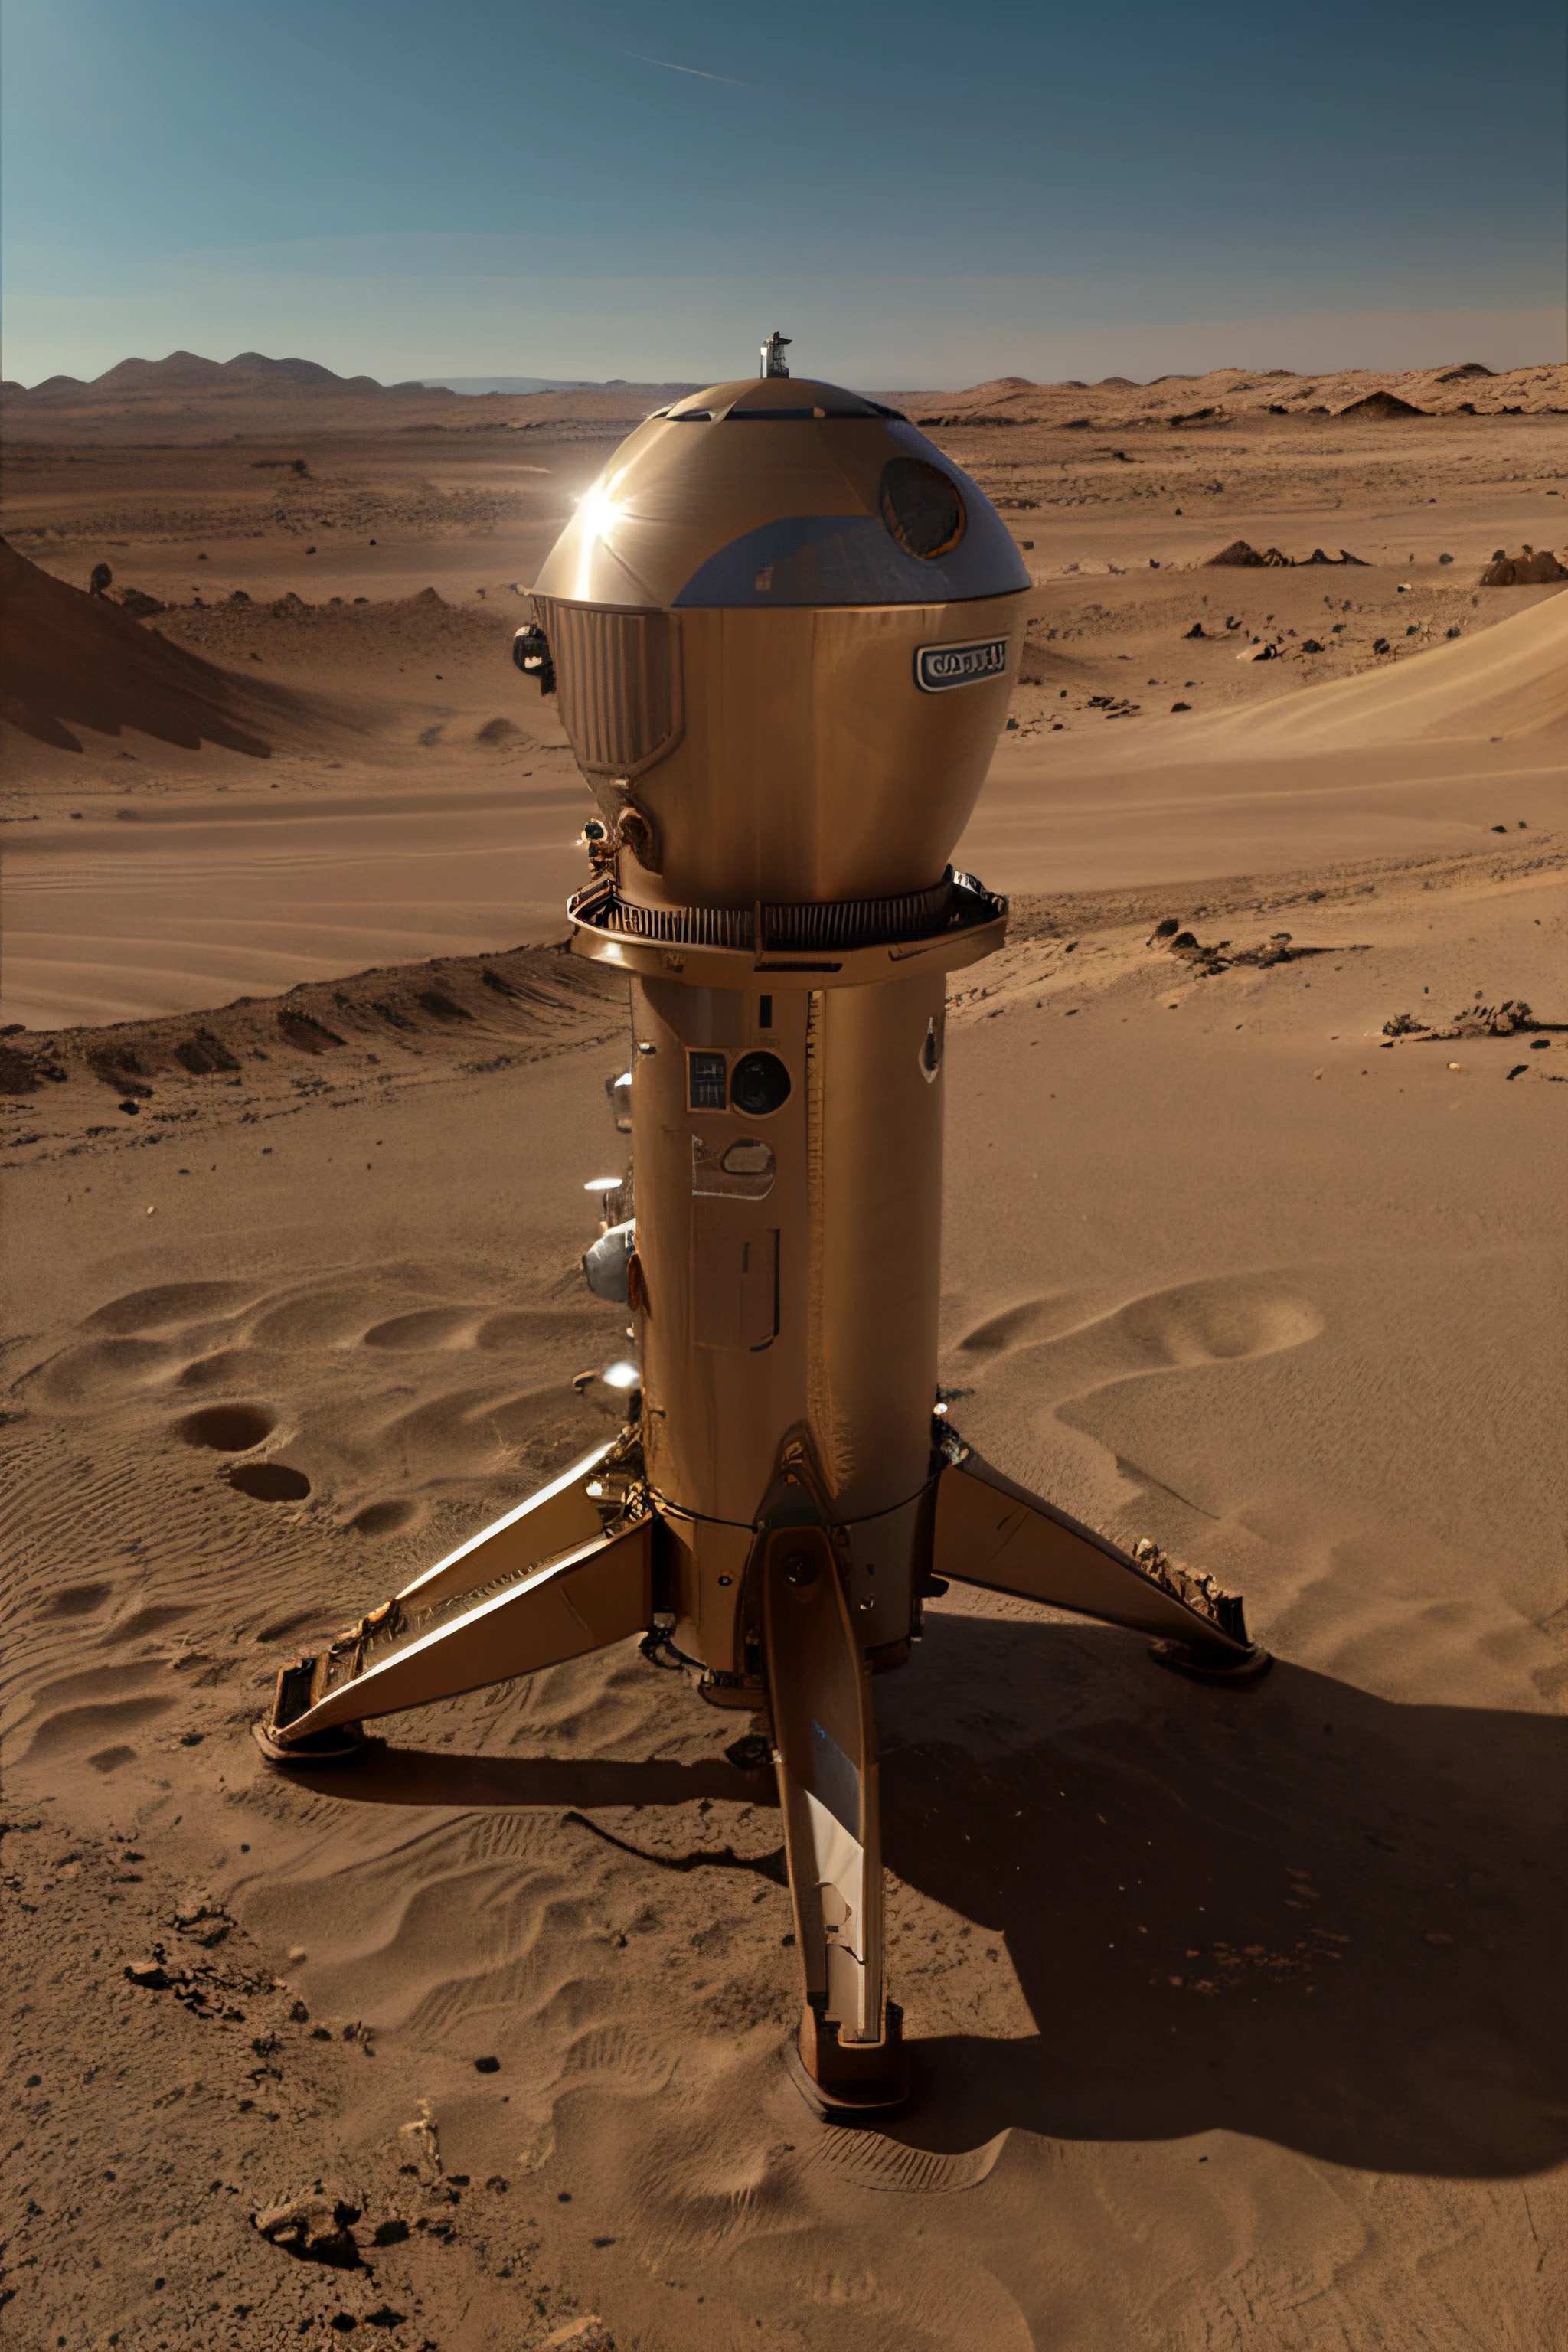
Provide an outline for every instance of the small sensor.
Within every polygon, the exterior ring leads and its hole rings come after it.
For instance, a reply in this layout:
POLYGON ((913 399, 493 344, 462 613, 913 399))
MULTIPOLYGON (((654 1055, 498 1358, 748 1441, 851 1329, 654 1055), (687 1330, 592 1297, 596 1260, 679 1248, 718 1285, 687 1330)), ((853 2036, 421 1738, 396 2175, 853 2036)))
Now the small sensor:
POLYGON ((721 1052, 692 1051, 689 1055, 689 1107, 693 1110, 725 1110, 728 1099, 726 1057, 721 1052))

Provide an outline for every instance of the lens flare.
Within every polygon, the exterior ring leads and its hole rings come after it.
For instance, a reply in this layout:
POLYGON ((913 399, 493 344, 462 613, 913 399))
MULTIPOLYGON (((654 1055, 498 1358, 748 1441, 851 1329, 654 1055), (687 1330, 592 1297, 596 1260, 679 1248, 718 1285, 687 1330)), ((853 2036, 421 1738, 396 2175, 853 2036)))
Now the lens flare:
POLYGON ((575 593, 578 598, 587 600, 591 596, 592 571, 595 550, 601 541, 608 544, 615 523, 623 510, 614 494, 626 469, 622 467, 604 481, 594 484, 579 502, 579 542, 575 593))

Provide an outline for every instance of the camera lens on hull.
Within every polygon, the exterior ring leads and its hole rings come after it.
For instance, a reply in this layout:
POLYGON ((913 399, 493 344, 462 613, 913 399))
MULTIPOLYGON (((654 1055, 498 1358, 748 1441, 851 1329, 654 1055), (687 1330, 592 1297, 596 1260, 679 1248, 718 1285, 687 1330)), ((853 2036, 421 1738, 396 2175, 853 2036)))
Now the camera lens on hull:
POLYGON ((735 1065, 731 1078, 731 1097, 733 1108, 751 1117, 763 1117, 781 1108, 791 1092, 791 1079, 784 1063, 775 1055, 763 1051, 745 1054, 735 1065))

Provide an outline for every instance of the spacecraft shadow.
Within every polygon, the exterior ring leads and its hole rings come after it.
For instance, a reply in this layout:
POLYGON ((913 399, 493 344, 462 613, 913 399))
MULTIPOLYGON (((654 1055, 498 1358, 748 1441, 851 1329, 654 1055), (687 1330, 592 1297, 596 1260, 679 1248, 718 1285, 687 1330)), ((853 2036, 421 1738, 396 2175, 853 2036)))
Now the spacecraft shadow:
MULTIPOLYGON (((876 2127, 907 2145, 944 2154, 983 2146, 1009 2126, 1058 2140, 1175 2140, 1217 2128, 1277 2143, 1328 2162, 1376 2171, 1505 2179, 1542 2171, 1568 2156, 1568 2049, 1555 1951, 1542 1932, 1541 1875, 1564 1850, 1555 1796, 1568 1782, 1568 1725, 1554 1717, 1479 1708, 1396 1705, 1285 1661, 1241 1703, 1157 1678, 1139 1640, 1086 1626, 991 1620, 933 1612, 913 1669, 879 1683, 884 1858, 892 1874, 967 1925, 969 1966, 1013 1970, 1035 2030, 1018 2039, 972 2032, 925 2036, 913 2014, 914 2103, 876 2127)), ((581 1811, 713 1802, 776 1806, 773 1774, 707 1764, 462 1755, 368 1742, 363 1758, 294 1768, 291 1778, 349 1802, 581 1811)), ((736 1859, 776 1880, 781 1856, 766 1831, 767 1850, 736 1859)), ((647 1865, 702 1875, 692 1855, 659 1853, 647 1865)), ((614 1843, 634 1854, 645 1841, 623 1818, 614 1843)), ((893 1945, 910 1990, 919 1952, 893 1945)))

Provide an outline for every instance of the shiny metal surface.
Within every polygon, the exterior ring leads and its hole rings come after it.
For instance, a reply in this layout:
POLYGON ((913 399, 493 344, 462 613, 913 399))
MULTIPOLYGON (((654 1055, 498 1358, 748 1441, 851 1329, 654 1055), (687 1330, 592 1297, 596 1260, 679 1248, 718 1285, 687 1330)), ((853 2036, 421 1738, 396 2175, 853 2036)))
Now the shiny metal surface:
POLYGON ((803 380, 719 385, 643 424, 616 452, 545 561, 532 592, 555 665, 562 721, 615 835, 623 894, 651 907, 744 907, 757 900, 831 903, 934 887, 978 794, 1017 670, 1028 574, 1008 530, 975 484, 903 419, 835 387, 803 380))

